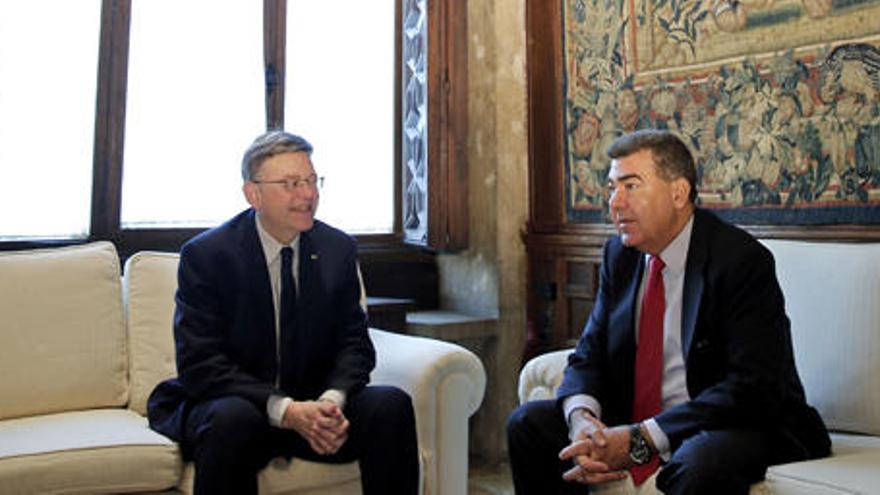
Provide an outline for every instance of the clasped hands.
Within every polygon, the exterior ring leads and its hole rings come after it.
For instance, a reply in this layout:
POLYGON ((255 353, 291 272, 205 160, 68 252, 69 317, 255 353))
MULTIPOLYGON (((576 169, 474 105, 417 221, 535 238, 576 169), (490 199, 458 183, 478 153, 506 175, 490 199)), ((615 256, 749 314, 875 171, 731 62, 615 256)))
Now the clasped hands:
POLYGON ((572 443, 560 452, 559 457, 563 460, 571 460, 576 464, 562 475, 565 481, 573 481, 585 484, 595 484, 624 479, 628 476, 627 470, 635 464, 629 456, 630 432, 627 425, 609 428, 589 413, 580 410, 572 414, 570 432, 572 443))
POLYGON ((334 454, 339 450, 348 438, 349 422, 340 409, 334 402, 327 400, 319 400, 317 401, 294 401, 289 404, 283 415, 281 426, 296 431, 308 441, 313 450, 319 454, 324 455, 334 454))

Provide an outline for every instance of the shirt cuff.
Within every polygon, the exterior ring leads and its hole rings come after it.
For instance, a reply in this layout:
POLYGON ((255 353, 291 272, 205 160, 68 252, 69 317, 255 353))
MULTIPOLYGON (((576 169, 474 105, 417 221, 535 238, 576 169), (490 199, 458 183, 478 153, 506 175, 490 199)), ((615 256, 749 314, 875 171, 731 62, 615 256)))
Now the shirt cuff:
POLYGON ((340 409, 344 409, 346 401, 346 395, 343 391, 335 389, 328 389, 320 396, 318 400, 327 400, 332 402, 336 404, 340 409))
POLYGON ((290 397, 275 395, 270 395, 270 396, 267 402, 267 413, 270 425, 276 427, 281 427, 285 411, 286 411, 288 407, 293 401, 290 397))
POLYGON ((601 407, 597 400, 591 396, 584 394, 578 394, 567 397, 563 401, 563 411, 566 423, 570 426, 570 418, 572 413, 576 410, 581 408, 586 409, 598 419, 601 419, 601 407))
POLYGON ((644 421, 643 423, 648 432, 661 460, 668 462, 671 456, 669 440, 666 434, 662 430, 654 419, 652 418, 644 421))

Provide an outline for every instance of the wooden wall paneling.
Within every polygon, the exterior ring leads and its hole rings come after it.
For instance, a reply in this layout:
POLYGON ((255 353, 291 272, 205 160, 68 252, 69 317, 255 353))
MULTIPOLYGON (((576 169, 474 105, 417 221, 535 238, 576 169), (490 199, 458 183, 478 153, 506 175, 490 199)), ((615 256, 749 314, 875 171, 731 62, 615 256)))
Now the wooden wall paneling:
POLYGON ((467 247, 469 226, 468 203, 467 130, 467 1, 435 1, 428 3, 429 38, 428 43, 428 105, 430 109, 428 124, 428 233, 427 246, 438 250, 455 251, 467 247))
POLYGON ((526 4, 527 26, 527 70, 529 157, 530 231, 541 232, 555 232, 565 221, 565 211, 566 197, 564 183, 563 108, 563 83, 561 20, 561 1, 528 0, 526 4))

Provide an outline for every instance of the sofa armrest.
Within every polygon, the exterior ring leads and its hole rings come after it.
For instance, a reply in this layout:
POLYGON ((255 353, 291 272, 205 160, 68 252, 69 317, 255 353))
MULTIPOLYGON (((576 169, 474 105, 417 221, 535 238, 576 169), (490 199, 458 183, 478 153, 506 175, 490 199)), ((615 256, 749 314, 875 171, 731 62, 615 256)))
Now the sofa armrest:
POLYGON ((468 448, 468 419, 477 409, 482 401, 486 383, 486 374, 481 361, 471 352, 456 344, 428 338, 392 333, 371 328, 370 333, 377 352, 377 365, 371 375, 371 383, 379 385, 395 385, 410 394, 416 414, 418 440, 423 469, 423 493, 454 495, 467 492, 468 448))
POLYGON ((567 364, 567 358, 575 349, 566 349, 543 354, 535 357, 528 361, 520 373, 518 388, 519 403, 524 403, 532 400, 553 399, 560 384, 564 369, 567 364))

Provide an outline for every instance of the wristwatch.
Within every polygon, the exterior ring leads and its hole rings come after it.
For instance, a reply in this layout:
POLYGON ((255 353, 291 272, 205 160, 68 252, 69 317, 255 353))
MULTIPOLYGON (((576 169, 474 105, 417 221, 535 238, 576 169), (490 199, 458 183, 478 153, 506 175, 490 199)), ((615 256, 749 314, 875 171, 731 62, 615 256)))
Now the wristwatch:
POLYGON ((653 451, 647 440, 643 435, 641 429, 640 424, 637 423, 630 426, 630 434, 629 455, 633 462, 638 465, 642 465, 648 463, 654 455, 653 451))

